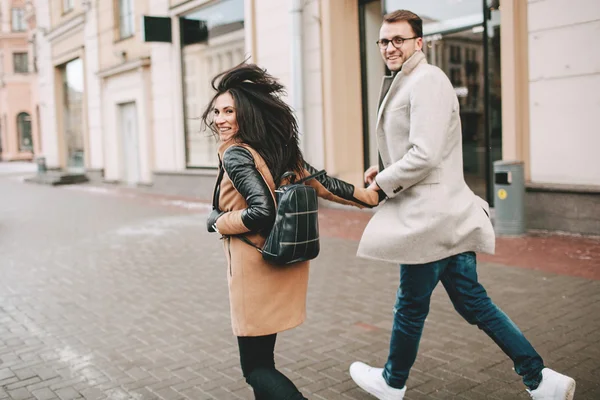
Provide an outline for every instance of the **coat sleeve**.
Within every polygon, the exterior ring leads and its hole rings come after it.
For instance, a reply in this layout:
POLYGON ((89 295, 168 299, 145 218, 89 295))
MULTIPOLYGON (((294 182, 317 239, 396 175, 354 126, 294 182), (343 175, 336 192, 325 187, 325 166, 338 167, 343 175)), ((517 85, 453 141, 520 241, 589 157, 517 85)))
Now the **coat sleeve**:
MULTIPOLYGON (((315 188, 319 197, 338 203, 353 206, 360 208, 371 208, 377 206, 380 200, 378 194, 374 191, 363 188, 357 188, 353 185, 344 181, 326 175, 322 175, 307 182, 307 184, 315 188)), ((309 176, 319 171, 306 162, 304 162, 304 176, 309 176)))
POLYGON ((228 149, 223 156, 223 166, 236 190, 243 196, 247 204, 247 208, 241 210, 226 212, 217 219, 216 226, 220 233, 224 235, 234 235, 271 229, 276 216, 274 200, 270 189, 257 169, 251 153, 246 148, 235 146, 228 149))
POLYGON ((378 185, 390 199, 409 188, 425 178, 440 164, 447 142, 450 122, 452 116, 455 112, 456 96, 448 79, 441 71, 435 69, 422 77, 412 90, 410 97, 410 118, 409 137, 410 149, 402 158, 380 172, 375 178, 378 185))

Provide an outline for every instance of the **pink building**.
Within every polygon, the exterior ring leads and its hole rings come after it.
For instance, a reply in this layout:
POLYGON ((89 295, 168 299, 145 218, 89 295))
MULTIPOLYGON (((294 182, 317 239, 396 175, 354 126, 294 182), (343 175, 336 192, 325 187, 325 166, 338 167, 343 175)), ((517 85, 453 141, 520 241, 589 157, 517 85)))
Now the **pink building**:
POLYGON ((35 24, 35 18, 28 18, 34 14, 29 1, 21 0, 0 0, 0 12, 2 16, 0 27, 0 160, 29 160, 41 151, 39 147, 39 135, 33 91, 37 82, 32 47, 28 42, 29 23, 35 24))

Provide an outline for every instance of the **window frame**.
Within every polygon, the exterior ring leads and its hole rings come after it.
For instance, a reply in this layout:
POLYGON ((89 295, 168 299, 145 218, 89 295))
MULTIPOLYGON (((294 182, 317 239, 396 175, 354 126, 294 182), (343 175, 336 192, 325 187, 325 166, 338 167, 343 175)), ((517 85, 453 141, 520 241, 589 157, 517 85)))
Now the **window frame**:
POLYGON ((16 117, 18 138, 19 152, 33 152, 33 127, 31 114, 25 111, 21 111, 23 112, 18 113, 16 117), (29 141, 29 145, 24 145, 23 138, 24 140, 25 127, 25 123, 29 123, 28 137, 29 141), (30 118, 27 121, 26 118, 30 118))
POLYGON ((30 72, 29 69, 29 56, 28 52, 14 52, 12 53, 13 61, 13 73, 16 74, 27 74, 30 72), (19 64, 17 63, 17 59, 25 60, 24 62, 25 70, 20 70, 16 67, 19 65, 23 65, 24 64, 19 64))
POLYGON ((74 9, 74 0, 62 0, 62 13, 64 14, 68 13, 74 9))
POLYGON ((25 21, 25 8, 13 7, 11 9, 11 32, 24 32, 28 29, 25 21), (16 14, 21 16, 16 20, 16 14))
POLYGON ((124 40, 133 37, 135 34, 135 7, 134 9, 135 1, 133 0, 115 0, 114 7, 115 10, 116 40, 124 40), (123 23, 127 21, 127 24, 123 23))

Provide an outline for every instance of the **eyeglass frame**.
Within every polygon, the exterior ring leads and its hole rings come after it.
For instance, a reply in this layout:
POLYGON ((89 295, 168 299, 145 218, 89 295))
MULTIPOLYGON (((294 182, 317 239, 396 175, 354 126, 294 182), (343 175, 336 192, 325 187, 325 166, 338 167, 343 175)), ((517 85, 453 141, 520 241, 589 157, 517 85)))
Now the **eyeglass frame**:
POLYGON ((403 38, 400 36, 396 36, 391 39, 380 39, 376 41, 376 43, 381 50, 383 50, 387 49, 388 45, 391 43, 394 48, 399 49, 400 49, 406 40, 418 39, 421 36, 416 36, 408 38, 403 38), (394 40, 398 40, 399 38, 401 42, 397 47, 394 43, 394 40), (387 42, 384 47, 383 45, 379 43, 383 41, 387 41, 387 42))

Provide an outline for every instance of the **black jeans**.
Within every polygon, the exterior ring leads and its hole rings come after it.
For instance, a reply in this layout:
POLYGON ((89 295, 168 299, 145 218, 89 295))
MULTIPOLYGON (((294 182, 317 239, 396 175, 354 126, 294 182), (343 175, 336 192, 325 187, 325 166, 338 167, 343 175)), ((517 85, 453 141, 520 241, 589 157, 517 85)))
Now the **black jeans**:
POLYGON ((242 371, 247 383, 253 388, 256 400, 307 400, 291 381, 284 375, 275 368, 274 355, 274 350, 276 338, 276 334, 254 337, 238 337, 238 341, 242 371))

